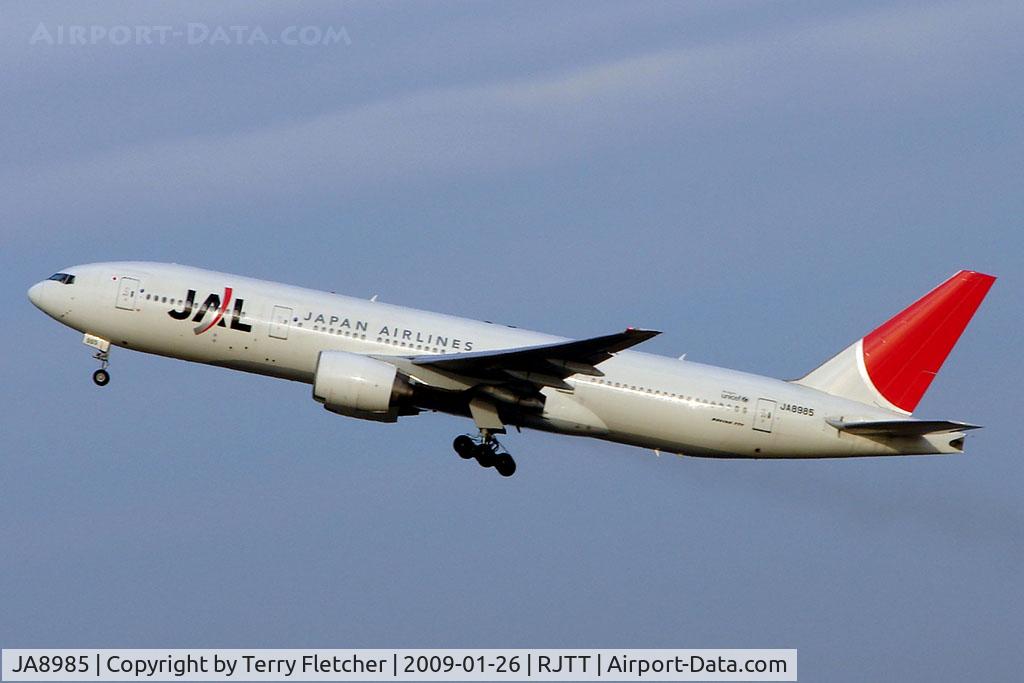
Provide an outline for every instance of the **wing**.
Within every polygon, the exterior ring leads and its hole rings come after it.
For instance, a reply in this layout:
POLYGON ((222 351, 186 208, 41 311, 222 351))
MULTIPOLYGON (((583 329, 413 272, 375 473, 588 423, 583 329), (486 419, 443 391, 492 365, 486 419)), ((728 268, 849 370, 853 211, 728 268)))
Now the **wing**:
POLYGON ((457 354, 418 356, 410 358, 413 365, 442 371, 486 382, 506 382, 514 380, 541 386, 548 386, 567 389, 571 387, 563 380, 574 374, 597 376, 604 375, 596 366, 617 352, 629 348, 660 334, 659 331, 629 328, 622 332, 587 339, 508 349, 457 354))
POLYGON ((858 421, 846 422, 836 419, 828 419, 827 422, 838 430, 854 434, 866 436, 910 437, 931 434, 954 432, 961 432, 977 428, 981 426, 952 421, 886 420, 888 421, 858 421))

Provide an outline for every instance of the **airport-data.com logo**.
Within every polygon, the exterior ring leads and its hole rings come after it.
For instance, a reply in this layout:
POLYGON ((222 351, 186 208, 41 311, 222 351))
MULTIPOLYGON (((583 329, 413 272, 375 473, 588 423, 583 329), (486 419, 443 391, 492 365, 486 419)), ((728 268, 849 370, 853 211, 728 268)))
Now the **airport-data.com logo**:
POLYGON ((352 45, 345 26, 293 25, 280 28, 266 29, 259 25, 229 25, 198 23, 189 23, 182 25, 112 25, 90 24, 54 24, 38 23, 29 39, 29 44, 35 46, 148 46, 178 45, 197 46, 313 46, 352 45))

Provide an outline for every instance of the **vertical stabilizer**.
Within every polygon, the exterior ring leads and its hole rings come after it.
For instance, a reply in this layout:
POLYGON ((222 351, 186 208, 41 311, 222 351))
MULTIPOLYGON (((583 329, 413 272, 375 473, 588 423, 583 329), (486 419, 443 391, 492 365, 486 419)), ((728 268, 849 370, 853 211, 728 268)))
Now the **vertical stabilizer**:
POLYGON ((994 282, 996 277, 972 271, 962 270, 882 325, 795 383, 908 415, 912 413, 994 282))

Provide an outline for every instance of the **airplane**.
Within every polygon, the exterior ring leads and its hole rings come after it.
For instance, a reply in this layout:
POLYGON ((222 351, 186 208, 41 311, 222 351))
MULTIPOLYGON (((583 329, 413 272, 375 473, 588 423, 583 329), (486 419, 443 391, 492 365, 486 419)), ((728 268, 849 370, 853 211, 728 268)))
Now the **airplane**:
POLYGON ((979 272, 961 270, 914 303, 801 378, 787 381, 631 350, 660 332, 634 328, 590 338, 571 339, 503 325, 419 310, 182 265, 150 262, 107 262, 68 267, 29 288, 29 301, 55 320, 82 333, 100 366, 92 375, 96 386, 108 385, 111 346, 311 384, 313 399, 334 414, 388 423, 429 410, 471 418, 476 431, 456 437, 452 446, 458 455, 511 477, 517 462, 496 440, 511 427, 591 437, 678 455, 719 458, 814 458, 963 453, 965 432, 978 426, 957 421, 913 419, 911 415, 996 278, 979 272))

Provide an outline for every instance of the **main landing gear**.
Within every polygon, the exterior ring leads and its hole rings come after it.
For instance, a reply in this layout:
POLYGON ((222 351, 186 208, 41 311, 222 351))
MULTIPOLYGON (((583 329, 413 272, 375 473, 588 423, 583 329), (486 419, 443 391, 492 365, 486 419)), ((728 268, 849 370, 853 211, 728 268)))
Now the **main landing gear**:
POLYGON ((482 467, 494 467, 502 477, 511 477, 516 471, 516 462, 509 453, 503 451, 499 452, 500 445, 492 434, 487 430, 481 430, 480 436, 475 439, 467 435, 460 435, 454 439, 453 448, 459 456, 465 459, 475 458, 482 467))

